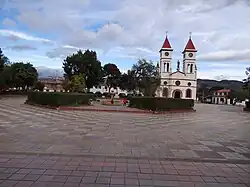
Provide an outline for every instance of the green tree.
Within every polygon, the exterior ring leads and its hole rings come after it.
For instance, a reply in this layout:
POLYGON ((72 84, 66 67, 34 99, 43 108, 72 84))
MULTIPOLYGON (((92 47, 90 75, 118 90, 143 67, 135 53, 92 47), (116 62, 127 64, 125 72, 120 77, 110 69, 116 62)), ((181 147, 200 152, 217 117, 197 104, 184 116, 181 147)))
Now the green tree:
POLYGON ((152 61, 148 61, 144 59, 139 59, 141 60, 138 60, 137 64, 134 64, 131 71, 132 72, 131 76, 135 78, 136 83, 136 87, 137 87, 142 91, 145 96, 150 96, 154 95, 157 88, 160 84, 160 78, 158 73, 157 68, 153 63, 152 61))
POLYGON ((133 91, 137 89, 136 79, 135 72, 130 70, 128 70, 128 72, 121 75, 119 83, 119 87, 122 89, 129 91, 133 91))
POLYGON ((121 73, 117 66, 114 64, 108 63, 110 64, 105 64, 103 68, 103 74, 106 78, 106 83, 109 89, 109 93, 111 88, 111 87, 115 87, 119 86, 119 82, 121 77, 121 73))
POLYGON ((36 89, 40 91, 43 91, 45 86, 44 83, 40 82, 42 81, 37 81, 35 85, 34 89, 36 89))
POLYGON ((84 75, 82 74, 78 74, 80 75, 74 75, 71 77, 71 81, 69 83, 69 87, 70 91, 75 92, 83 92, 86 87, 85 81, 84 79, 84 75))
POLYGON ((28 88, 33 86, 36 84, 38 77, 38 73, 36 69, 37 68, 34 68, 32 64, 28 63, 18 62, 20 63, 13 63, 11 66, 12 82, 13 86, 14 86, 17 88, 21 87, 22 89, 23 90, 28 89, 28 88))
POLYGON ((245 89, 248 94, 248 98, 250 99, 250 67, 248 67, 247 69, 246 67, 246 72, 247 78, 243 80, 244 84, 243 87, 244 91, 245 89))
POLYGON ((4 55, 0 47, 0 73, 3 71, 4 67, 5 64, 9 61, 7 57, 5 56, 4 55))
POLYGON ((12 74, 10 65, 4 65, 3 71, 0 74, 0 91, 3 90, 5 90, 12 87, 12 74))
POLYGON ((87 88, 91 88, 99 83, 102 79, 102 70, 100 61, 97 59, 97 55, 95 51, 86 50, 84 53, 80 50, 77 53, 66 57, 63 64, 63 68, 65 73, 65 79, 71 81, 72 77, 72 76, 76 75, 83 74, 85 83, 87 88))

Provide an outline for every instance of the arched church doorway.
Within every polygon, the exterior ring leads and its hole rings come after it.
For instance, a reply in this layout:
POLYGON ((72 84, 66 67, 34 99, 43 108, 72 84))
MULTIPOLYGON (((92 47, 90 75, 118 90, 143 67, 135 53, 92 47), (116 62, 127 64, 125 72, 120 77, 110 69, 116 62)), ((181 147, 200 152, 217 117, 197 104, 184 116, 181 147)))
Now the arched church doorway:
POLYGON ((168 88, 163 88, 163 97, 168 97, 168 88))
POLYGON ((173 93, 173 97, 176 98, 181 98, 182 96, 182 92, 179 90, 175 90, 173 93))

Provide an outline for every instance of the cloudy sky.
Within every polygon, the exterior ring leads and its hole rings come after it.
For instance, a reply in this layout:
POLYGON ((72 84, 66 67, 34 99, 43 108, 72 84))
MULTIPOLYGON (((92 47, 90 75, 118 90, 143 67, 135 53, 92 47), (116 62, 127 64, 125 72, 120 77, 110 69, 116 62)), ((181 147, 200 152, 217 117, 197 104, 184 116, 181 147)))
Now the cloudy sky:
POLYGON ((245 77, 245 68, 250 65, 250 0, 62 0, 58 1, 52 0, 0 0, 0 46, 11 61, 19 61, 30 62, 37 66, 43 66, 51 68, 61 68, 63 59, 79 49, 91 49, 97 51, 99 60, 103 63, 116 63, 122 71, 127 70, 140 58, 157 61, 159 60, 159 50, 165 38, 166 31, 168 31, 168 36, 171 44, 174 49, 173 67, 176 67, 176 61, 183 58, 181 53, 189 37, 189 32, 192 32, 193 41, 198 51, 198 74, 200 78, 224 78, 240 80, 245 77))

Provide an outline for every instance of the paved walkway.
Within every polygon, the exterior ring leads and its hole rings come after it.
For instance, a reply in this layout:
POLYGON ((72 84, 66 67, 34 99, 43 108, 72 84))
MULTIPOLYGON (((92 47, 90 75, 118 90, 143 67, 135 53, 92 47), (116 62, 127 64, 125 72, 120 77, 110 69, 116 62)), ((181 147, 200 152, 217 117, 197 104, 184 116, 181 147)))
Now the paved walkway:
POLYGON ((16 186, 82 186, 168 186, 209 186, 213 185, 224 186, 246 186, 250 184, 250 117, 249 113, 244 113, 240 107, 196 104, 197 113, 183 113, 158 115, 146 114, 105 113, 73 111, 58 111, 35 107, 23 104, 25 98, 5 98, 0 100, 0 186, 10 186, 16 184, 16 186))

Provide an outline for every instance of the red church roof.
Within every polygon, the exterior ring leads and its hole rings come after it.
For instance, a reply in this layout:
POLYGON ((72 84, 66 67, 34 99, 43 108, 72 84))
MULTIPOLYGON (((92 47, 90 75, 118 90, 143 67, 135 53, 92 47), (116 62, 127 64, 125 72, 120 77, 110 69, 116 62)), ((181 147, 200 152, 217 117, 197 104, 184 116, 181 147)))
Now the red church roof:
POLYGON ((191 36, 188 41, 184 50, 184 52, 187 51, 195 51, 196 52, 197 51, 192 41, 191 36))
POLYGON ((167 35, 164 42, 164 43, 162 47, 163 48, 171 49, 172 48, 169 41, 167 35))
POLYGON ((232 91, 228 89, 221 89, 223 90, 218 90, 214 92, 221 93, 228 93, 232 91))

